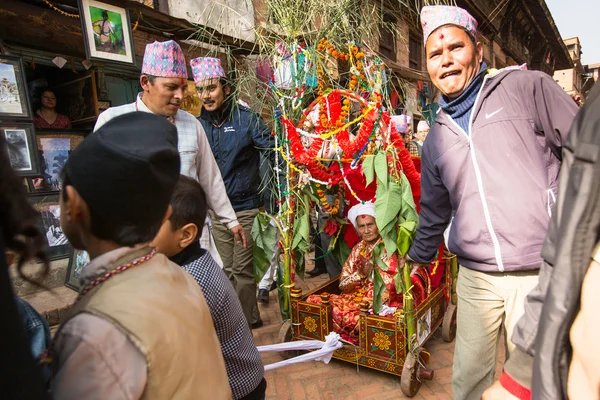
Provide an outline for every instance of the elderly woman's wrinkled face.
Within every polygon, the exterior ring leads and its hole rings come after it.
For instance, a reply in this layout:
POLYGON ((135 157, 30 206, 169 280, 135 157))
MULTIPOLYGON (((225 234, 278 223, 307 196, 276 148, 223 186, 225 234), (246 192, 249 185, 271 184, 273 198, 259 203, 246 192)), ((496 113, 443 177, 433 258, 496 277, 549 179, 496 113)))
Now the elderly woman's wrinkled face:
POLYGON ((380 237, 375 218, 369 215, 361 215, 357 217, 357 229, 358 233, 365 242, 371 244, 377 241, 380 237))

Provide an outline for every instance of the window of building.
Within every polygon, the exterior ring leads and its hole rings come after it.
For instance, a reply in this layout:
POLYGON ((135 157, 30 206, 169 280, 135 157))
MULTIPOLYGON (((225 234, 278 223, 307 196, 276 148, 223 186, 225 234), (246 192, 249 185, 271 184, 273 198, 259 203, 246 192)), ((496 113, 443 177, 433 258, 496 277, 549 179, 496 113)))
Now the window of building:
POLYGON ((409 68, 417 70, 422 70, 423 65, 422 64, 422 56, 423 50, 422 48, 423 44, 422 38, 415 34, 411 32, 409 34, 409 68))
POLYGON ((397 60, 396 53, 396 36, 395 31, 389 29, 393 26, 396 26, 397 23, 396 18, 389 14, 385 14, 383 20, 383 24, 380 28, 379 48, 379 52, 385 57, 394 62, 397 60))

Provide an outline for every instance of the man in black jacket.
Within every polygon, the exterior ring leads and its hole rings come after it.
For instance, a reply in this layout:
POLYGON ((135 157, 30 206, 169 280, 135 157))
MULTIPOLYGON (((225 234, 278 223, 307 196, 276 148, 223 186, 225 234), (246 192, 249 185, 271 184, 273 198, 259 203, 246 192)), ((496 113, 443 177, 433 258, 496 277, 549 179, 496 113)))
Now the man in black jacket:
MULTIPOLYGON (((572 354, 577 355, 577 350, 581 351, 581 343, 570 343, 569 332, 573 338, 572 326, 581 306, 580 299, 582 286, 595 248, 597 254, 600 230, 600 85, 595 85, 585 105, 577 116, 563 149, 563 160, 558 197, 542 252, 543 262, 540 270, 539 283, 526 298, 525 313, 516 326, 511 340, 518 346, 505 365, 505 369, 498 382, 484 393, 484 400, 507 399, 543 399, 554 400, 569 397, 573 399, 592 398, 585 395, 583 384, 576 387, 569 386, 567 396, 567 381, 577 375, 572 363, 572 354)), ((594 342, 586 351, 593 352, 599 347, 594 342)), ((599 389, 596 385, 594 396, 598 396, 599 389)))
POLYGON ((270 130, 259 115, 247 107, 237 104, 234 97, 231 84, 226 80, 225 73, 218 58, 200 57, 191 61, 195 81, 203 108, 199 120, 202 125, 225 184, 227 194, 239 222, 243 226, 246 236, 247 248, 236 242, 233 235, 221 224, 213 219, 215 243, 223 262, 223 267, 236 290, 249 324, 255 329, 263 325, 258 311, 256 295, 257 286, 254 280, 252 238, 251 231, 254 219, 264 205, 263 193, 261 191, 260 156, 262 151, 270 161, 274 158, 275 141, 270 130))

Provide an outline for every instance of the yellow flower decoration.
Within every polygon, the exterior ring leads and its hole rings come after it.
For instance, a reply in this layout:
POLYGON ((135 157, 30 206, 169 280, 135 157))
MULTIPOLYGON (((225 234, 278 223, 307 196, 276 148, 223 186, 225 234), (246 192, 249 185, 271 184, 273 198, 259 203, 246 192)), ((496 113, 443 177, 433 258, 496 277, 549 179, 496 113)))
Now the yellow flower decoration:
POLYGON ((373 340, 374 345, 379 349, 384 351, 389 350, 390 346, 391 346, 391 342, 386 334, 382 332, 377 332, 374 337, 373 340))
POLYGON ((311 317, 306 317, 303 323, 306 330, 311 333, 316 331, 317 327, 316 321, 311 317))

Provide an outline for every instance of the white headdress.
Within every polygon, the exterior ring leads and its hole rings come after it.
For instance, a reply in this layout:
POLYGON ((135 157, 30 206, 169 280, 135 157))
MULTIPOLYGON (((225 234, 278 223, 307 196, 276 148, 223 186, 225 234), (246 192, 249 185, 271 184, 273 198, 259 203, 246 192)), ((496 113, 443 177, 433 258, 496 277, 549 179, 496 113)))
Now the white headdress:
POLYGON ((376 218, 375 208, 374 203, 370 202, 363 203, 365 204, 360 203, 354 206, 349 210, 348 215, 348 219, 354 226, 357 230, 357 221, 358 216, 364 215, 368 215, 376 218))

